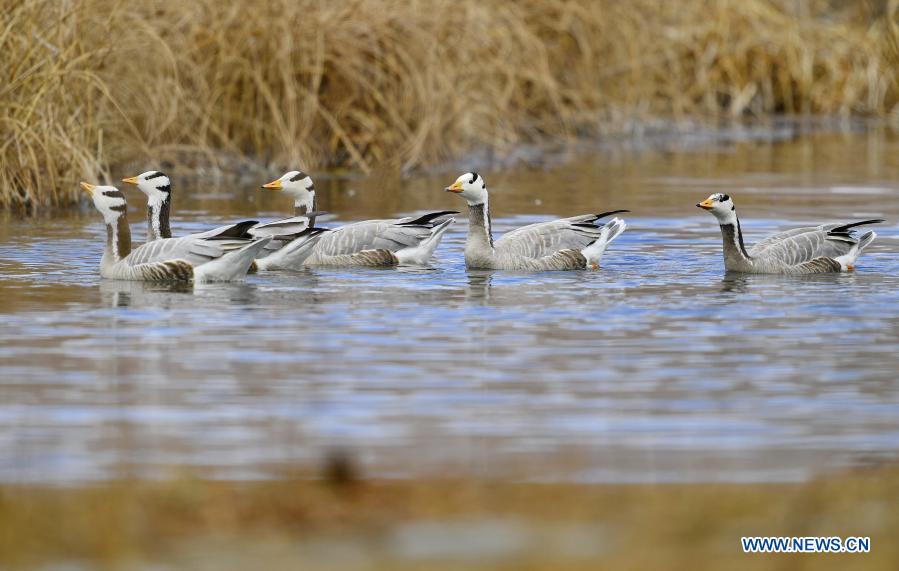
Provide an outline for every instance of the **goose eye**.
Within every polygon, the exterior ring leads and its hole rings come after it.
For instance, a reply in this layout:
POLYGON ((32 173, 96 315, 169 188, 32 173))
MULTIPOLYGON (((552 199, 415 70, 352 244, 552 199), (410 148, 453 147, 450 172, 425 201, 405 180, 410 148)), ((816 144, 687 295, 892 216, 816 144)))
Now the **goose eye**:
POLYGON ((729 196, 725 194, 719 196, 721 197, 719 198, 720 202, 725 202, 729 200, 729 196))

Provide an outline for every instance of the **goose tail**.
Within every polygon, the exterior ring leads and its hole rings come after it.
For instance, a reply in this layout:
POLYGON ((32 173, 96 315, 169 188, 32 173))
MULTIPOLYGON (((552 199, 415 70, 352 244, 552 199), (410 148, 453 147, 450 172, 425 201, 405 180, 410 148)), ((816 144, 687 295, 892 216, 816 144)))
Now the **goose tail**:
POLYGON ((859 254, 869 245, 873 242, 877 235, 875 231, 869 231, 864 234, 859 238, 858 249, 859 254))
POLYGON ((279 249, 268 255, 258 257, 254 263, 257 271, 277 270, 281 269, 292 270, 300 269, 308 258, 313 254, 316 246, 327 230, 322 228, 308 228, 296 234, 294 238, 279 249))
POLYGON ((420 242, 417 246, 405 248, 398 251, 395 254, 400 264, 426 265, 429 261, 440 242, 444 233, 455 220, 455 218, 448 218, 448 219, 434 226, 429 236, 420 242))
POLYGON ((853 271, 855 268, 856 261, 864 249, 873 242, 877 235, 875 231, 868 231, 859 238, 858 242, 851 247, 850 251, 843 255, 834 258, 840 265, 842 271, 853 271))
POLYGON ((600 236, 592 243, 581 251, 586 259, 588 268, 597 269, 601 259, 608 245, 623 233, 627 227, 625 221, 616 217, 605 224, 600 230, 600 236))
POLYGON ((259 252, 271 241, 270 237, 251 241, 245 246, 227 253, 216 259, 201 265, 195 268, 194 279, 198 282, 208 282, 231 281, 241 279, 245 277, 259 252))

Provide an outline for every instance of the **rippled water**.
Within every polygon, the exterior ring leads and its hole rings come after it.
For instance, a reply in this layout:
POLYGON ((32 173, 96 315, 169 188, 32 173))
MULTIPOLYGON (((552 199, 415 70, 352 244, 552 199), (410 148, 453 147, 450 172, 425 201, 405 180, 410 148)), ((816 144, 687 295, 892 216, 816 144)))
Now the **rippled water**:
MULTIPOLYGON (((276 475, 287 466, 315 465, 333 448, 350 451, 370 476, 453 474, 525 479, 608 481, 791 480, 847 464, 895 457, 899 444, 899 162, 899 143, 881 135, 822 135, 779 144, 744 144, 707 151, 652 151, 590 155, 549 169, 484 173, 490 186, 496 233, 547 217, 629 207, 629 229, 608 251, 602 271, 534 274, 465 270, 462 258, 464 218, 449 231, 431 267, 414 269, 314 269, 248 277, 246 283, 187 287, 101 281, 96 274, 104 232, 98 215, 88 208, 62 216, 24 220, 7 215, 0 229, 0 480, 62 482, 127 475, 165 476, 185 467, 221 477, 250 478, 276 475), (811 222, 881 216, 888 218, 854 274, 797 277, 724 275, 717 224, 693 204, 716 190, 734 195, 749 244, 768 233, 811 222)), ((318 178, 320 206, 336 214, 335 222, 463 205, 439 190, 455 177, 443 175, 407 181, 318 178)), ((175 231, 178 235, 241 217, 273 218, 289 209, 289 200, 254 190, 253 180, 222 184, 194 179, 181 182, 175 172, 175 231)), ((143 237, 143 200, 126 188, 136 238, 143 237)))

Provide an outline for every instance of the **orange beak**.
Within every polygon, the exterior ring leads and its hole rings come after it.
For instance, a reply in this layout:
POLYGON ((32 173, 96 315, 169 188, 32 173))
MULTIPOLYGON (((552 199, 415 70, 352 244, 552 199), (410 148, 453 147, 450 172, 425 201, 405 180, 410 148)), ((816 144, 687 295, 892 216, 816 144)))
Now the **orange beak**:
POLYGON ((86 182, 80 182, 80 185, 83 190, 89 194, 91 194, 95 186, 86 182))
POLYGON ((462 186, 460 182, 455 182, 450 186, 445 189, 446 192, 458 193, 462 193, 463 191, 462 186))
POLYGON ((280 178, 269 183, 262 185, 262 188, 266 189, 279 190, 282 188, 281 182, 280 178))
POLYGON ((136 176, 135 177, 131 177, 122 179, 122 182, 130 184, 137 185, 138 184, 138 180, 136 176))
POLYGON ((713 203, 711 200, 707 199, 695 205, 698 207, 707 210, 711 210, 713 207, 713 203))

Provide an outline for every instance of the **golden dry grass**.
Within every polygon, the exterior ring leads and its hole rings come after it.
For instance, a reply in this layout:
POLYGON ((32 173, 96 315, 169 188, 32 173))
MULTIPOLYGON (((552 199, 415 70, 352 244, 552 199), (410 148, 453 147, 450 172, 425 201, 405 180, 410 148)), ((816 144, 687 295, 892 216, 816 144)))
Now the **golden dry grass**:
POLYGON ((72 488, 0 485, 0 568, 17 569, 42 568, 49 564, 80 563, 86 568, 128 569, 149 567, 219 569, 263 568, 268 569, 717 569, 838 569, 895 570, 899 564, 899 514, 893 507, 899 495, 899 471, 894 465, 820 478, 804 484, 620 485, 528 484, 479 481, 318 481, 291 478, 266 482, 232 482, 185 479, 161 482, 119 481, 72 488), (739 541, 743 535, 871 537, 869 554, 743 555, 739 541), (489 531, 498 523, 524 531, 534 545, 519 545, 504 555, 472 556, 478 548, 490 553, 490 546, 509 544, 506 535, 489 531), (434 546, 435 534, 416 535, 416 529, 436 523, 448 539, 429 556, 421 554, 434 546), (466 529, 483 530, 476 539, 466 529))
POLYGON ((650 118, 734 118, 782 113, 897 115, 897 0, 850 2, 771 0, 686 0, 681 2, 596 0, 356 0, 329 3, 321 0, 152 1, 82 0, 1 0, 0 53, 4 54, 0 92, 0 206, 45 207, 74 201, 78 178, 104 176, 106 166, 131 159, 150 163, 185 152, 221 156, 249 156, 265 164, 316 169, 340 165, 368 171, 377 166, 408 169, 474 151, 502 153, 521 143, 620 132, 650 118))

